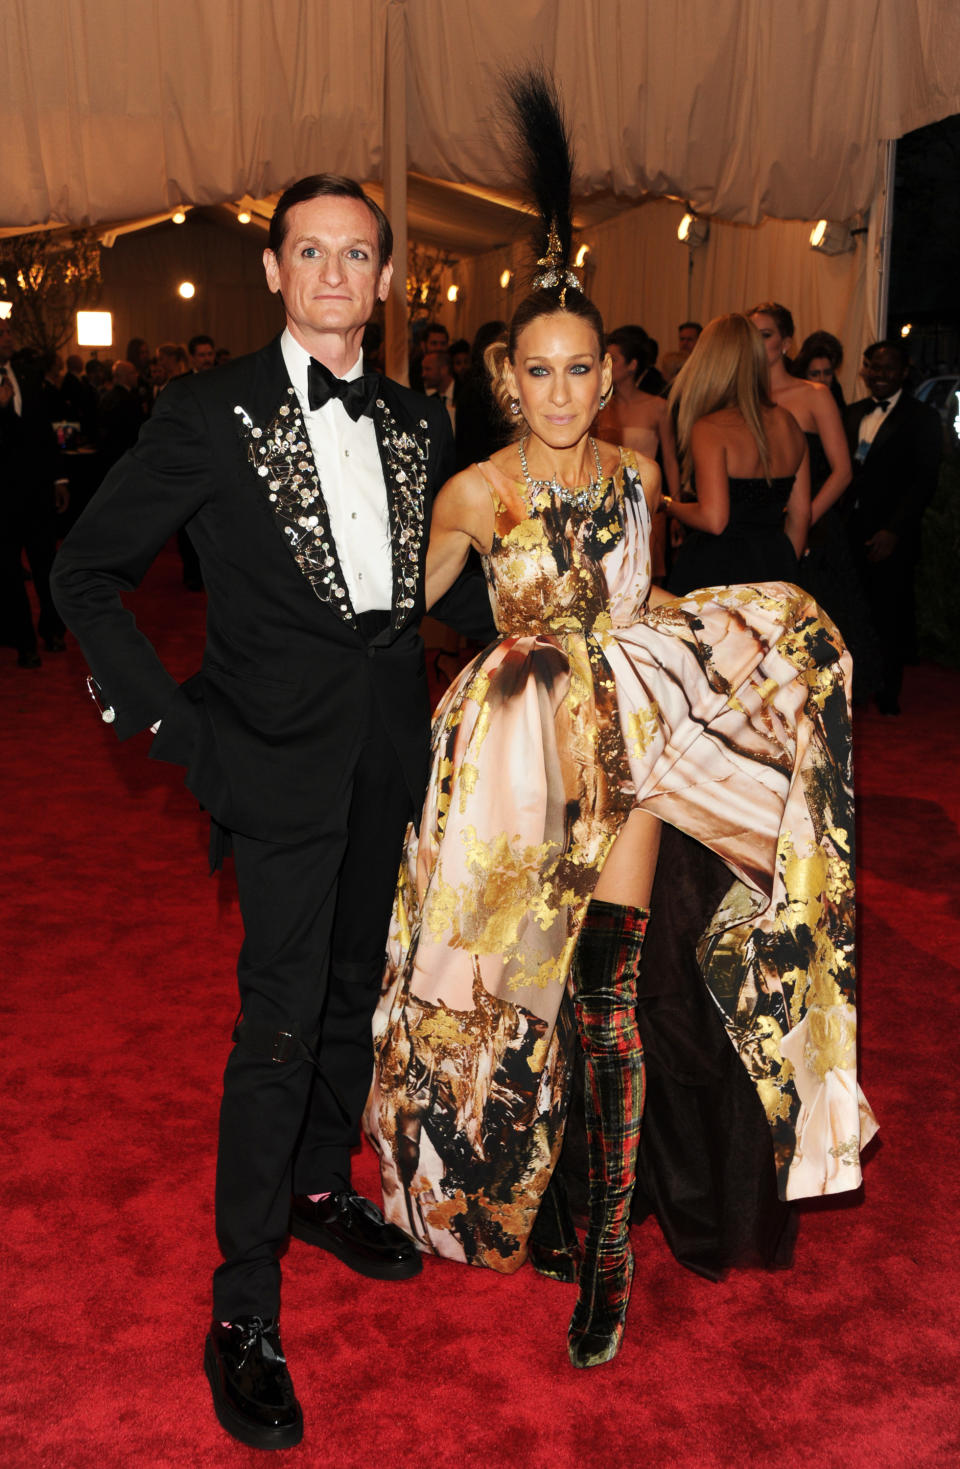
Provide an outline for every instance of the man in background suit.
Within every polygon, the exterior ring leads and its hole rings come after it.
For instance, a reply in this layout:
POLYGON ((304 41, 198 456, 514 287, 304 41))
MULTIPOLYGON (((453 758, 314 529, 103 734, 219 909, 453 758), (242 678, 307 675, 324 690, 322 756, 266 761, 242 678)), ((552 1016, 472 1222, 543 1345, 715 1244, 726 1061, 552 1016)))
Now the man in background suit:
POLYGON ((914 577, 920 549, 921 516, 936 489, 942 450, 942 432, 936 411, 913 398, 905 386, 911 360, 902 340, 887 340, 874 343, 865 350, 861 373, 870 395, 847 406, 844 417, 853 468, 853 478, 842 505, 853 554, 861 576, 881 646, 883 673, 876 700, 880 712, 897 715, 905 662, 915 643, 914 577))
POLYGON ((66 360, 66 371, 60 385, 60 389, 65 419, 79 425, 81 437, 89 441, 93 439, 96 433, 97 395, 83 371, 83 359, 77 354, 70 354, 66 360))
POLYGON ((105 471, 118 461, 135 443, 144 420, 140 402, 137 395, 138 379, 136 367, 127 359, 120 359, 113 363, 112 383, 101 399, 98 408, 98 433, 103 466, 105 471))
POLYGON ((49 577, 56 545, 56 512, 65 509, 69 498, 65 480, 59 478, 58 446, 38 385, 16 370, 13 363, 14 335, 10 320, 0 320, 0 634, 16 646, 18 667, 31 670, 41 666, 37 637, 23 575, 22 554, 26 554, 39 604, 38 632, 49 652, 63 651, 64 625, 52 600, 49 577))
MULTIPOLYGON (((363 327, 391 285, 392 230, 385 216, 353 180, 320 174, 291 186, 276 205, 264 258, 267 283, 283 299, 287 329, 262 351, 166 385, 132 452, 117 464, 60 552, 56 582, 59 601, 88 658, 109 718, 122 738, 160 722, 150 754, 187 765, 187 784, 211 815, 214 865, 228 846, 233 850, 245 936, 238 967, 242 1013, 225 1073, 217 1170, 217 1232, 224 1260, 214 1277, 214 1310, 204 1359, 219 1421, 237 1439, 260 1448, 282 1448, 299 1442, 303 1425, 278 1337, 279 1251, 288 1233, 325 1249, 362 1275, 401 1280, 421 1269, 414 1245, 350 1188, 350 1154, 372 1075, 371 1019, 381 985, 387 929, 405 826, 419 811, 427 776, 429 712, 420 622, 432 499, 452 468, 452 442, 445 408, 361 367, 363 327), (207 642, 201 671, 178 688, 120 602, 119 589, 136 586, 169 535, 185 521, 198 550, 208 594, 207 642)), ((478 578, 476 588, 455 586, 447 610, 469 634, 490 630, 489 607, 478 578)))

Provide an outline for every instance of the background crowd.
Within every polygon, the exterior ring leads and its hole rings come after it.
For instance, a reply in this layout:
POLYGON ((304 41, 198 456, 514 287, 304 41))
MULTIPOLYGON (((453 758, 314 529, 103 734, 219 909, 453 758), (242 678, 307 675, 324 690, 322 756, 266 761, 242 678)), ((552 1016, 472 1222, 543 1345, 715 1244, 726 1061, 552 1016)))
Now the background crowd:
MULTIPOLYGON (((858 700, 874 697, 883 713, 898 713, 903 666, 916 656, 915 586, 921 549, 921 519, 936 489, 946 419, 915 397, 909 352, 902 339, 874 343, 866 351, 860 372, 866 392, 848 405, 837 377, 845 349, 835 334, 819 328, 797 344, 790 310, 776 302, 765 302, 748 313, 765 341, 769 401, 792 414, 808 442, 813 522, 799 578, 836 620, 856 657, 858 700)), ((232 354, 206 333, 154 347, 135 336, 117 361, 17 349, 15 322, 2 321, 0 336, 0 641, 14 648, 20 668, 39 668, 42 651, 56 653, 64 647, 64 629, 49 596, 49 573, 57 544, 84 508, 109 468, 132 446, 165 385, 177 375, 213 371, 232 354), (31 577, 40 611, 35 625, 25 585, 31 577)), ((677 455, 676 426, 680 403, 670 388, 698 345, 702 324, 685 320, 665 350, 637 323, 620 324, 607 336, 614 378, 612 397, 594 426, 599 437, 628 446, 660 463, 665 493, 682 501, 696 498, 696 463, 677 455)), ((443 398, 455 437, 457 468, 488 458, 511 434, 490 393, 484 353, 505 329, 503 321, 484 322, 472 339, 452 340, 443 324, 428 320, 414 325, 409 365, 410 385, 443 398)), ((667 585, 685 534, 680 516, 656 525, 653 573, 667 585)), ((440 675, 454 670, 458 651, 456 639, 428 621, 428 636, 440 675)), ((186 529, 177 536, 186 589, 202 590, 201 571, 186 529)), ((371 322, 364 338, 365 366, 383 370, 383 331, 371 322)))

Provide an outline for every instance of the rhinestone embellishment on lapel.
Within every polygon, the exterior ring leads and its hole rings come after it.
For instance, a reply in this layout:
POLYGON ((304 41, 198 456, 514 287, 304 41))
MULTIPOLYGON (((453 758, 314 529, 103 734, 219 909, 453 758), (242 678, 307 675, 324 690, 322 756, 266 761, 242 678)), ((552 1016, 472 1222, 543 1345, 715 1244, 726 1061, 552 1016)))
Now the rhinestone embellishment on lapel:
MULTIPOLYGON (((388 496, 390 506, 394 600, 394 625, 401 626, 414 606, 424 529, 428 462, 430 446, 430 437, 401 429, 382 398, 377 398, 375 405, 380 427, 381 444, 386 466, 388 496)), ((419 428, 428 430, 428 422, 421 418, 419 428)))
POLYGON ((347 622, 356 621, 338 559, 328 515, 306 429, 293 387, 288 387, 286 399, 267 428, 259 427, 240 404, 233 409, 240 418, 248 459, 259 478, 279 522, 291 554, 316 595, 347 622))

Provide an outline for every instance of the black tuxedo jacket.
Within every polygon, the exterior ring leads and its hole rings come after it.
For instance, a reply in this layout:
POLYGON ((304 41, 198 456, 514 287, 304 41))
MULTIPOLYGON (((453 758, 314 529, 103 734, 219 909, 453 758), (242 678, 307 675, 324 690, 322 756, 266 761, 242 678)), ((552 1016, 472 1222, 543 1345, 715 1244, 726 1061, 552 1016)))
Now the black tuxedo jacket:
POLYGON ((21 397, 21 413, 17 415, 12 401, 0 410, 0 525, 19 524, 26 518, 54 514, 53 490, 59 461, 57 440, 45 412, 43 396, 38 386, 30 381, 23 369, 15 369, 21 397))
POLYGON ((116 384, 104 394, 99 404, 98 415, 98 435, 104 467, 108 468, 118 461, 125 452, 135 444, 143 421, 143 416, 139 399, 135 391, 116 384))
POLYGON ((62 379, 60 390, 63 406, 63 415, 66 420, 78 423, 82 434, 87 438, 94 438, 98 401, 96 392, 86 378, 67 372, 62 379))
MULTIPOLYGON (((302 416, 276 339, 265 349, 204 374, 183 376, 165 387, 134 448, 114 467, 60 550, 53 573, 56 602, 83 649, 122 739, 162 718, 150 755, 186 765, 188 786, 217 820, 232 830, 271 841, 294 841, 322 830, 326 806, 348 776, 362 730, 371 716, 380 720, 398 754, 415 809, 419 809, 427 772, 429 712, 424 656, 418 628, 424 609, 423 582, 432 500, 451 470, 451 432, 445 407, 382 378, 373 414, 389 502, 393 563, 391 625, 369 642, 362 636, 343 578, 302 416), (200 558, 208 600, 206 647, 200 672, 178 687, 121 601, 120 592, 138 585, 162 545, 185 522, 200 558)), ((481 579, 473 576, 454 587, 436 613, 473 637, 493 634, 489 606, 481 579)))
POLYGON ((862 465, 858 466, 854 459, 861 421, 871 409, 872 398, 861 399, 846 407, 844 418, 851 458, 854 462, 854 477, 842 503, 852 537, 860 544, 881 528, 895 533, 905 546, 915 544, 923 512, 936 489, 942 448, 941 423, 934 409, 920 402, 904 391, 895 406, 889 410, 862 465))

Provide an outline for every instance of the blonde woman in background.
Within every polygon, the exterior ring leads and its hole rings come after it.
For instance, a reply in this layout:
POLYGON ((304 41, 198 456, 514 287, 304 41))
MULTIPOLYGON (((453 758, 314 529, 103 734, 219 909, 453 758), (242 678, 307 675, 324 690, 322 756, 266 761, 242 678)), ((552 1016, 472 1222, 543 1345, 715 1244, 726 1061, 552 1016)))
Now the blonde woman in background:
POLYGON ((706 327, 671 389, 668 407, 675 412, 683 480, 696 490, 696 501, 665 499, 666 511, 689 531, 669 578, 669 590, 679 595, 699 587, 775 581, 796 582, 810 521, 809 463, 805 438, 792 415, 772 401, 769 391, 766 354, 760 333, 744 315, 734 314, 715 319, 706 327))

